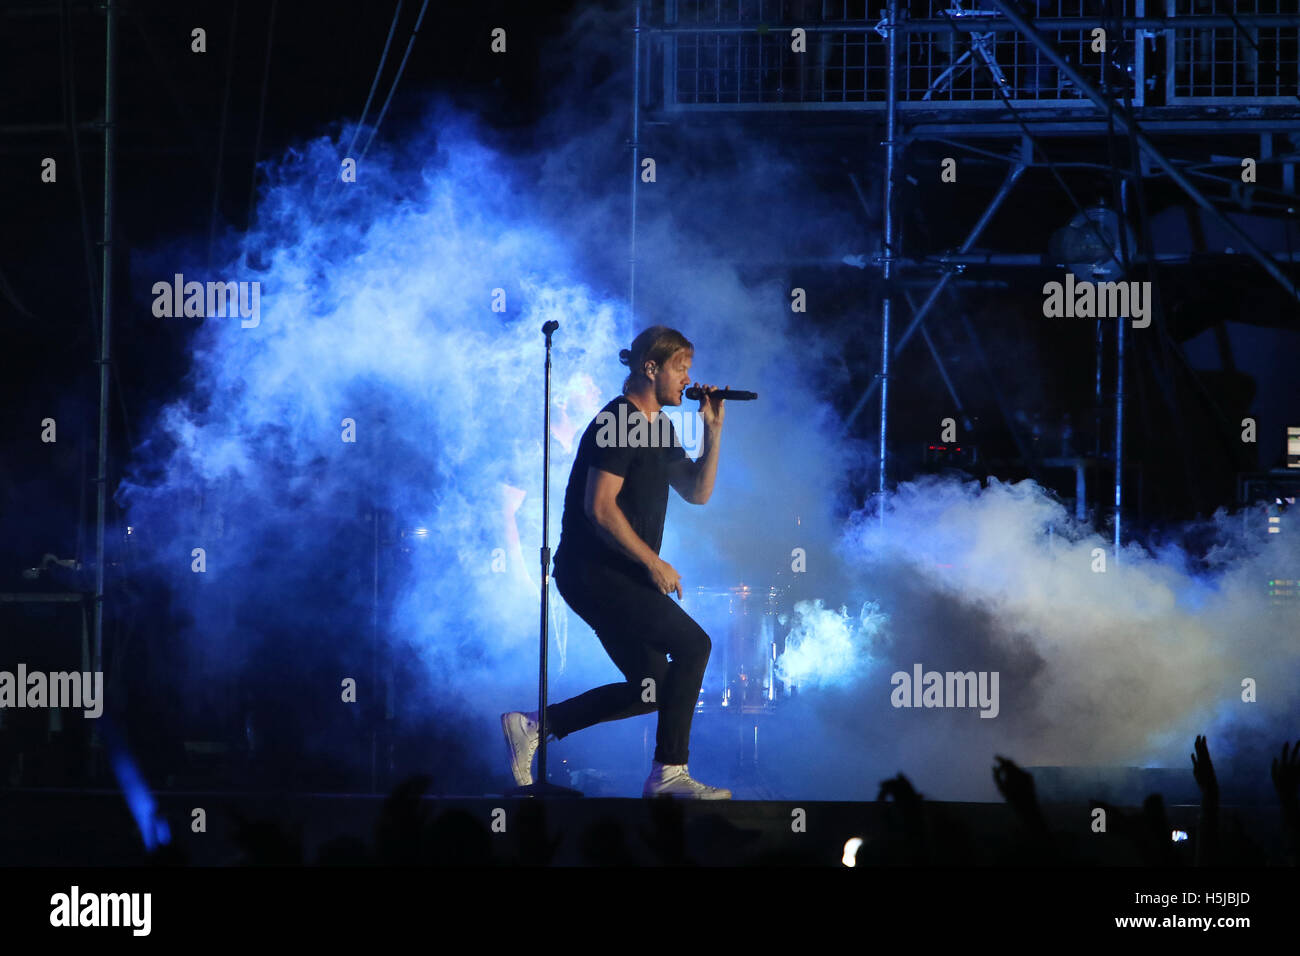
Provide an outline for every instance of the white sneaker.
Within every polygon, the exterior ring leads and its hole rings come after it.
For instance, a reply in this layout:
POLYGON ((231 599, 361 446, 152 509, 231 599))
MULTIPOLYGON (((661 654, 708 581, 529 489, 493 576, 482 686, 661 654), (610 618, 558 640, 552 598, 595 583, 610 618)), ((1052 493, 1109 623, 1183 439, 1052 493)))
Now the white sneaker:
POLYGON ((505 737, 513 775, 518 786, 527 786, 533 784, 532 765, 539 743, 539 723, 522 712, 510 712, 501 715, 501 725, 505 737))
POLYGON ((721 800, 733 798, 730 789, 711 787, 694 780, 689 775, 687 765, 664 765, 655 760, 650 774, 643 788, 643 797, 650 798, 663 795, 684 799, 721 800))

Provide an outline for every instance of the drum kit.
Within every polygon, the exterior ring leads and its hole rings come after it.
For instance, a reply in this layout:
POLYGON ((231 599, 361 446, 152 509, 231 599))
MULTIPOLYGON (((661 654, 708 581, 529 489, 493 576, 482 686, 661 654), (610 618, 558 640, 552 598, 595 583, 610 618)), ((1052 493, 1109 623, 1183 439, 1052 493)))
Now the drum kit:
POLYGON ((776 663, 784 649, 788 626, 782 627, 786 589, 777 586, 757 587, 742 584, 731 587, 697 587, 683 592, 681 606, 702 627, 712 640, 712 650, 696 707, 696 716, 706 724, 721 724, 735 734, 737 753, 734 781, 752 792, 759 799, 775 799, 778 795, 759 770, 759 727, 777 715, 783 705, 798 694, 798 687, 778 677, 776 663))
POLYGON ((696 708, 697 714, 752 713, 773 713, 795 688, 777 679, 775 664, 784 647, 784 637, 779 624, 783 591, 777 587, 759 588, 742 584, 727 588, 699 587, 683 592, 682 608, 711 636, 713 647, 696 708))

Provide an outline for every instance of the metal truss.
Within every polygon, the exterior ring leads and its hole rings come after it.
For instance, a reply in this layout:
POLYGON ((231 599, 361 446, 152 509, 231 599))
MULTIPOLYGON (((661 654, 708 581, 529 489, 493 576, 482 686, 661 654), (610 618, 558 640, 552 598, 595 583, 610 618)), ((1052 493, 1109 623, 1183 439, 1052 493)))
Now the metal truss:
MULTIPOLYGON (((881 404, 879 455, 881 493, 886 489, 889 365, 919 330, 960 413, 964 407, 925 327, 927 318, 987 226, 1027 168, 1047 167, 1080 213, 1084 212, 1058 170, 1085 164, 1051 163, 1041 140, 1124 133, 1139 160, 1137 170, 1115 170, 1126 188, 1163 173, 1234 237, 1234 242, 1294 298, 1297 286, 1271 254, 1215 206, 1192 180, 1217 178, 1201 164, 1171 161, 1149 135, 1260 136, 1260 161, 1274 159, 1274 135, 1300 131, 1300 14, 1293 0, 1251 0, 1251 10, 1236 13, 1234 0, 1206 5, 1198 0, 1116 0, 1117 16, 1073 16, 1078 0, 1035 0, 1032 19, 1007 0, 887 0, 881 17, 872 16, 867 3, 798 3, 786 0, 643 0, 638 5, 638 109, 662 122, 688 122, 693 114, 848 111, 875 115, 886 128, 883 250, 873 261, 883 272, 881 368, 845 420, 848 429, 879 388, 881 404), (1006 178, 919 306, 913 305, 910 321, 895 341, 890 330, 897 269, 908 264, 896 234, 895 176, 905 144, 923 140, 942 141, 1007 162, 1006 178), (971 140, 1018 139, 1010 156, 978 148, 971 140), (1096 31, 1105 31, 1105 52, 1095 51, 1096 31), (639 16, 642 4, 653 11, 645 21, 639 16)), ((1120 552, 1124 323, 1119 321, 1116 348, 1120 369, 1115 392, 1115 549, 1120 552)), ((1294 156, 1282 155, 1283 185, 1278 208, 1294 210, 1294 156)), ((1169 259, 1151 248, 1124 250, 1121 268, 1169 259)), ((1015 256, 983 252, 979 259, 1006 266, 1015 256)), ((1007 420, 1016 443, 1026 450, 1013 421, 1007 420)), ((1098 326, 1098 397, 1102 361, 1098 326)))

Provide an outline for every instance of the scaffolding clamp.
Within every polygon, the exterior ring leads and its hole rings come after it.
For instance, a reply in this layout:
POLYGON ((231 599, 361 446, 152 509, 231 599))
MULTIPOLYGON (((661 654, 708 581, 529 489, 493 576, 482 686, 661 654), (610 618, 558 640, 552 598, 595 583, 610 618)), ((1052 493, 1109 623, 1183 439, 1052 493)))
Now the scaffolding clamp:
MULTIPOLYGON (((880 20, 875 25, 873 29, 881 37, 887 39, 894 25, 889 19, 890 3, 886 0, 880 20)), ((906 19, 907 13, 905 8, 900 7, 899 12, 899 20, 906 19)))

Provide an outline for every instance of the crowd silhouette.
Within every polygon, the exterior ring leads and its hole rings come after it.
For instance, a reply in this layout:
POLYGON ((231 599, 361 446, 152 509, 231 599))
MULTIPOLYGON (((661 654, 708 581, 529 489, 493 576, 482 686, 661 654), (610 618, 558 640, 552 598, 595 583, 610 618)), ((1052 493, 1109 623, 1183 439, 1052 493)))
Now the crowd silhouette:
MULTIPOLYGON (((1198 822, 1185 840, 1176 839, 1162 796, 1151 793, 1138 811, 1126 812, 1101 800, 1088 800, 1085 817, 1076 803, 1052 822, 1039 801, 1032 775, 1007 757, 997 756, 991 773, 1011 817, 999 825, 973 826, 949 805, 926 801, 903 773, 880 783, 877 811, 856 835, 864 839, 854 860, 857 866, 940 866, 982 864, 1033 866, 1129 865, 1171 867, 1300 866, 1300 741, 1284 745, 1271 764, 1271 779, 1281 813, 1280 837, 1263 838, 1244 823, 1239 812, 1224 813, 1206 737, 1197 736, 1191 756, 1192 772, 1200 793, 1198 822)), ((488 822, 460 807, 435 813, 436 802, 425 797, 433 782, 427 775, 405 779, 385 800, 370 843, 353 836, 340 836, 320 844, 311 860, 306 857, 301 830, 275 821, 244 819, 231 810, 236 854, 228 861, 235 866, 545 866, 553 864, 566 838, 576 841, 566 859, 590 866, 789 865, 839 865, 839 861, 800 848, 796 839, 763 849, 762 832, 730 823, 718 807, 694 807, 689 814, 682 802, 666 798, 649 801, 648 825, 632 827, 608 815, 596 817, 570 837, 551 830, 545 801, 522 800, 511 813, 512 841, 497 840, 488 822)), ((185 851, 171 845, 155 851, 150 858, 155 865, 186 865, 185 851)))

